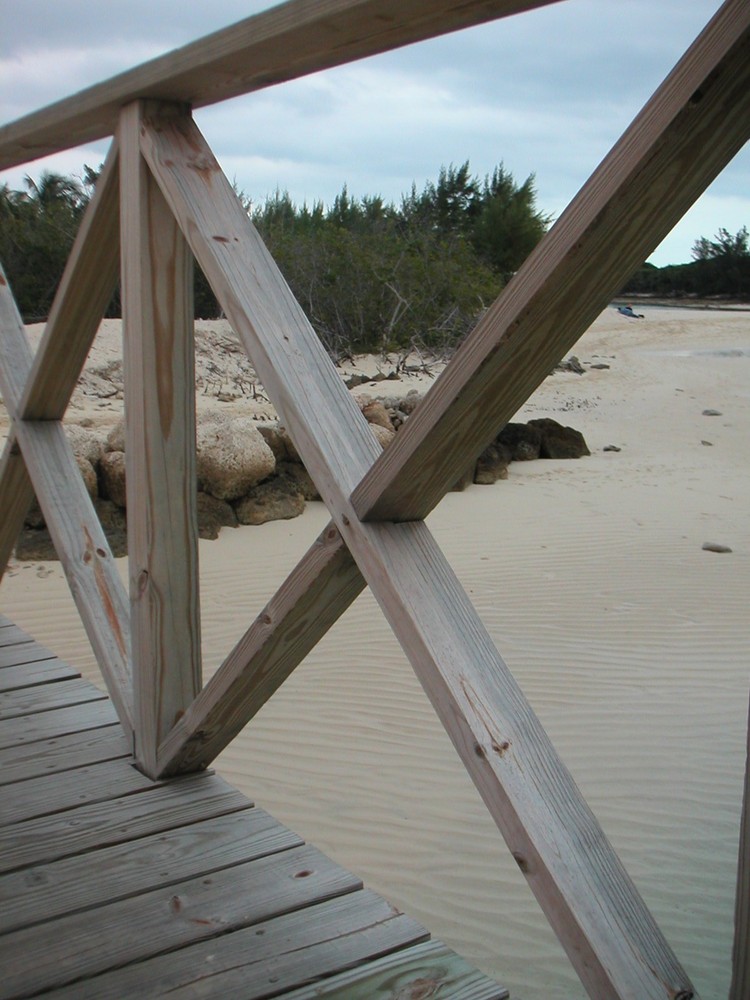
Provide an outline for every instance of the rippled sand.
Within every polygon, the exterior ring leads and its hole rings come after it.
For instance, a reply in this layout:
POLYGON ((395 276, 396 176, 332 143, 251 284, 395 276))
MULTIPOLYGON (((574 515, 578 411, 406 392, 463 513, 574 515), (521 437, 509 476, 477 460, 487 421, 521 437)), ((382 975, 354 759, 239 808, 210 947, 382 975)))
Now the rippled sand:
MULTIPOLYGON (((737 846, 748 702, 750 543, 750 467, 746 458, 750 410, 750 316, 646 309, 647 319, 635 323, 606 312, 576 348, 579 358, 611 366, 582 375, 560 374, 550 377, 520 417, 550 415, 583 431, 593 455, 580 461, 513 464, 508 481, 447 496, 428 521, 491 633, 703 998, 727 995, 737 846), (729 555, 705 552, 706 540, 731 546, 729 555)), ((217 762, 217 769, 264 807, 346 865, 524 1000, 583 997, 582 990, 372 598, 366 592, 217 762)), ((302 519, 223 532, 218 542, 201 543, 204 655, 208 674, 222 658, 328 519, 322 505, 310 505, 302 519)), ((57 564, 14 565, 0 590, 1 610, 93 676, 95 667, 57 564)))

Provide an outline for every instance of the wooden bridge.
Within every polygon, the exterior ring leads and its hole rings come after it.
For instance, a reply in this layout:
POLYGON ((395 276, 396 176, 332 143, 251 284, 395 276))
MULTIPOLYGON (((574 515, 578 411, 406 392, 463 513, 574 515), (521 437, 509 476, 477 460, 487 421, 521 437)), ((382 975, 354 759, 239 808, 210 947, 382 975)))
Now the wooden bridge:
MULTIPOLYGON (((0 571, 4 571, 35 491, 115 708, 6 621, 0 625, 8 717, 1 724, 6 907, 3 995, 120 996, 180 992, 192 996, 501 997, 503 992, 435 943, 421 945, 425 932, 213 777, 202 772, 266 701, 363 588, 370 586, 516 860, 588 992, 595 1000, 689 1000, 697 995, 423 522, 463 469, 507 421, 750 136, 750 3, 725 3, 474 330, 392 446, 382 453, 192 119, 190 110, 394 47, 542 5, 546 0, 293 0, 0 128, 0 169, 103 136, 115 136, 56 296, 40 346, 33 358, 7 280, 0 272, 0 388, 13 421, 0 464, 0 571), (204 687, 201 674, 195 484, 192 254, 201 266, 331 512, 331 522, 204 687), (129 595, 123 586, 62 428, 62 419, 98 326, 120 274, 124 319, 129 595)), ((731 1000, 750 996, 750 875, 746 788, 741 837, 731 1000)))

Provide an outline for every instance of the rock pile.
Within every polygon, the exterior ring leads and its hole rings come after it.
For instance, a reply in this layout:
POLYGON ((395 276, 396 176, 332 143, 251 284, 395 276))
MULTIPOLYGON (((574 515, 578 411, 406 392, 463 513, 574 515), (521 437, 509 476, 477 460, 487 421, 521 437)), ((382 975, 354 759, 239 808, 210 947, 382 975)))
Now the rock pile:
MULTIPOLYGON (((321 499, 286 429, 278 421, 259 424, 247 417, 233 417, 219 410, 203 413, 197 432, 197 506, 199 537, 217 538, 220 528, 296 517, 303 512, 306 502, 321 499)), ((121 420, 103 440, 94 430, 76 425, 65 427, 86 487, 116 556, 127 553, 126 525, 125 441, 124 426, 121 420)), ((459 490, 472 483, 486 485, 507 478, 509 462, 545 458, 577 458, 590 453, 580 432, 549 419, 537 419, 524 423, 509 423, 454 486, 459 490)), ((388 446, 423 398, 415 389, 407 395, 375 398, 353 394, 369 426, 383 448, 388 446)), ((57 558, 39 506, 33 502, 16 548, 16 558, 40 560, 57 558)))

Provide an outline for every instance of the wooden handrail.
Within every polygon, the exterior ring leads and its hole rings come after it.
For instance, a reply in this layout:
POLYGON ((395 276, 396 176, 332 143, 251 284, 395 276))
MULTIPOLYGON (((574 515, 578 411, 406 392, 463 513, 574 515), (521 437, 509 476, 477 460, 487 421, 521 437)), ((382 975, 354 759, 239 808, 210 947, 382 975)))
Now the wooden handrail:
POLYGON ((407 5, 400 0, 289 0, 55 103, 0 128, 0 170, 114 134, 121 108, 138 97, 189 103, 194 107, 203 107, 262 88, 450 32, 550 4, 560 0, 412 0, 407 5))

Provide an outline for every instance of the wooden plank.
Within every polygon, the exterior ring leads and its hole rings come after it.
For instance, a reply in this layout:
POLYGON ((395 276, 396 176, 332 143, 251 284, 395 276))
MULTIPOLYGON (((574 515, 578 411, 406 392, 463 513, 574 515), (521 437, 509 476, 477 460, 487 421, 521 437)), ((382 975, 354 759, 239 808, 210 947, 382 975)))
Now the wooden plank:
MULTIPOLYGON (((86 980, 49 994, 55 1000, 63 998, 114 1000, 145 993, 154 997, 168 993, 176 998, 231 997, 235 1000, 248 1000, 281 995, 286 991, 332 974, 340 970, 426 939, 427 933, 422 926, 400 913, 374 893, 362 890, 258 923, 189 947, 86 980)), ((0 980, 0 997, 4 985, 0 980)))
POLYGON ((72 733, 49 740, 44 740, 25 745, 3 749, 0 755, 0 786, 49 774, 55 774, 103 761, 129 756, 130 748, 120 725, 112 725, 101 729, 72 733))
POLYGON ((106 699, 82 705, 75 705, 8 720, 0 721, 0 749, 11 746, 17 746, 58 737, 70 733, 98 728, 109 725, 117 721, 118 717, 111 703, 106 699))
POLYGON ((56 658, 40 662, 23 663, 17 666, 7 666, 0 671, 0 692, 9 691, 81 677, 79 673, 65 663, 56 658))
POLYGON ((0 692, 0 722, 59 709, 69 706, 77 706, 106 699, 106 694, 95 687, 87 681, 76 678, 47 684, 0 692))
POLYGON ((544 5, 550 0, 348 0, 293 0, 244 20, 0 128, 0 170, 114 133, 121 107, 138 98, 166 99, 190 103, 199 107, 434 36, 544 5))
POLYGON ((353 502, 359 518, 377 520, 423 519, 450 488, 471 458, 490 442, 625 283, 750 136, 750 5, 744 0, 728 0, 698 38, 473 331, 407 424, 354 491, 353 502))
POLYGON ((207 766, 257 712, 363 589, 364 580, 335 527, 329 524, 174 727, 159 749, 158 773, 162 776, 207 766))
MULTIPOLYGON (((124 727, 132 729, 129 660, 129 629, 127 600, 109 546, 83 482, 71 447, 59 421, 14 421, 15 433, 49 530, 108 689, 124 727)), ((5 362, 0 368, 0 386, 8 412, 14 418, 31 366, 31 353, 20 316, 4 277, 0 284, 0 354, 5 362)))
POLYGON ((33 642, 32 638, 27 633, 8 620, 8 624, 4 625, 0 622, 0 649, 6 646, 33 642))
POLYGON ((121 156, 122 280, 126 433, 126 460, 135 752, 146 773, 155 774, 158 745, 201 689, 201 673, 195 437, 195 395, 192 287, 193 262, 188 246, 140 154, 139 141, 144 107, 138 102, 123 110, 120 133, 121 156))
MULTIPOLYGON (((14 433, 11 431, 5 443, 0 461, 0 508, 3 512, 3 516, 0 520, 0 582, 3 578, 34 495, 30 479, 14 433)), ((0 270, 0 282, 4 279, 0 270)))
MULTIPOLYGON (((0 669, 17 667, 23 664, 37 663, 41 661, 47 661, 56 659, 55 655, 49 650, 30 639, 28 642, 11 645, 0 648, 0 669)), ((75 676, 81 676, 76 671, 75 676)), ((0 674, 0 681, 3 679, 0 674)))
POLYGON ((749 711, 745 781, 739 840, 739 852, 735 912, 735 924, 732 961, 732 978, 728 1000, 746 1000, 750 993, 750 713, 749 711))
POLYGON ((389 998, 417 998, 444 997, 453 1000, 508 1000, 508 990, 489 979, 439 941, 432 940, 401 950, 323 981, 284 994, 284 1000, 370 1000, 376 997, 389 998))
POLYGON ((165 785, 153 784, 137 794, 79 807, 48 817, 43 817, 0 828, 0 871, 10 871, 27 865, 44 863, 205 819, 249 808, 253 803, 217 776, 204 773, 175 780, 165 785))
POLYGON ((57 774, 45 775, 9 785, 3 788, 2 824, 11 824, 76 808, 86 804, 105 801, 150 789, 153 784, 152 780, 133 767, 129 761, 115 760, 95 764, 57 774))
MULTIPOLYGON (((163 918, 167 909, 163 904, 167 888, 188 880, 230 869, 228 873, 211 880, 214 894, 218 883, 229 897, 238 893, 241 881, 239 872, 233 885, 233 874, 239 865, 287 851, 302 844, 302 839, 259 808, 253 808, 200 822, 106 848, 0 876, 0 935, 62 916, 99 908, 158 889, 160 896, 158 908, 163 918)), ((101 913, 94 918, 101 938, 107 914, 101 913)), ((140 900, 137 909, 145 914, 149 911, 146 901, 140 900)), ((117 919, 121 909, 108 906, 107 912, 117 919)), ((128 928, 120 924, 117 932, 131 937, 128 928)), ((91 926, 92 915, 86 911, 86 923, 91 926)), ((304 869, 296 862, 292 874, 304 869)), ((142 949, 129 959, 144 957, 142 949)), ((276 859, 270 864, 284 867, 283 862, 276 859)), ((40 933, 49 937, 49 930, 42 926, 40 933)))
POLYGON ((142 134, 142 150, 200 263, 283 418, 348 547, 384 611, 472 777, 590 994, 604 998, 630 995, 661 1000, 665 990, 690 990, 689 982, 498 652, 424 524, 360 524, 349 500, 348 483, 368 469, 373 451, 372 438, 329 363, 323 362, 306 321, 191 121, 148 122, 142 134))
POLYGON ((18 406, 18 414, 21 419, 62 419, 92 344, 100 322, 116 288, 119 266, 118 150, 116 140, 111 147, 96 184, 94 194, 84 214, 53 302, 41 341, 35 354, 28 380, 18 406))

